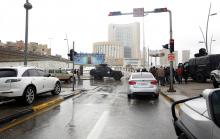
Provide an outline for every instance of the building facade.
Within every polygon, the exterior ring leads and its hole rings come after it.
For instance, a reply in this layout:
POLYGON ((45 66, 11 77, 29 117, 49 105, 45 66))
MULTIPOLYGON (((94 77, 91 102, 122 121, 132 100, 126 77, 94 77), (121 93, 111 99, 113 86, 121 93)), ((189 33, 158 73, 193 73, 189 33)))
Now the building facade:
POLYGON ((108 33, 108 39, 109 41, 118 42, 122 44, 124 51, 124 58, 129 59, 129 58, 134 59, 141 59, 140 44, 140 23, 136 22, 135 23, 125 24, 109 24, 108 33))
POLYGON ((123 64, 124 50, 122 44, 118 42, 95 42, 97 43, 93 43, 93 53, 105 54, 105 63, 109 65, 116 66, 122 66, 123 64))
MULTIPOLYGON (((164 54, 163 55, 163 57, 161 54, 160 61, 160 65, 163 66, 167 66, 165 67, 170 66, 170 61, 168 61, 168 54, 170 53, 169 49, 163 49, 159 51, 164 54)), ((178 64, 178 51, 174 51, 173 53, 175 57, 175 60, 173 62, 173 67, 176 68, 178 64)))
POLYGON ((182 53, 182 63, 183 63, 187 62, 190 58, 190 50, 183 50, 182 53))

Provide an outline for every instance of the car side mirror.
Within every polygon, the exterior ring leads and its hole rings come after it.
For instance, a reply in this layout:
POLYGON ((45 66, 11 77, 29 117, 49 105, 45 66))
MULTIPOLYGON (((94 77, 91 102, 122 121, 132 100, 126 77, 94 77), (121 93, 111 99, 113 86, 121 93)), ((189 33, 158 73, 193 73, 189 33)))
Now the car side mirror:
POLYGON ((210 117, 215 124, 220 128, 220 89, 216 89, 212 90, 211 89, 207 89, 207 90, 206 94, 204 90, 203 95, 207 97, 205 97, 206 99, 208 112, 210 117))

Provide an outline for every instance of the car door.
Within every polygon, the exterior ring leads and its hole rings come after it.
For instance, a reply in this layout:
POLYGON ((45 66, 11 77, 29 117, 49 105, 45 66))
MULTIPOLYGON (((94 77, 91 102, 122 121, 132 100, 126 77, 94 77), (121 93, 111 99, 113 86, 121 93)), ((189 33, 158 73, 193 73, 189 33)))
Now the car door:
POLYGON ((29 78, 31 78, 32 85, 33 84, 36 86, 37 92, 36 91, 37 94, 40 93, 47 91, 45 89, 45 82, 44 77, 40 76, 39 72, 35 69, 30 69, 28 70, 29 76, 29 78))

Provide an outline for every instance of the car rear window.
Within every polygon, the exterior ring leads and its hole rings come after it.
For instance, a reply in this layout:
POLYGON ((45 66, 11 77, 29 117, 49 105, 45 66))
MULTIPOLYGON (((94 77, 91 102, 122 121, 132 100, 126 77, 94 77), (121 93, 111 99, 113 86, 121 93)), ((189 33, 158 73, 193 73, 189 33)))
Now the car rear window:
POLYGON ((132 79, 146 78, 153 78, 153 75, 149 74, 134 74, 133 76, 132 74, 132 79))
POLYGON ((0 69, 0 78, 7 77, 16 77, 17 75, 17 71, 14 69, 0 69))

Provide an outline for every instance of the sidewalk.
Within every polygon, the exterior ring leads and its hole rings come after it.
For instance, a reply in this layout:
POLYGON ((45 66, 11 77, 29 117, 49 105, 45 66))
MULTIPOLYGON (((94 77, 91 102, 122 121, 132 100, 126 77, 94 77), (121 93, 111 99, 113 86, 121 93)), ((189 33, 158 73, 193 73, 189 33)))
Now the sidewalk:
POLYGON ((196 96, 200 95, 203 91, 205 89, 213 89, 213 87, 211 83, 211 82, 202 83, 198 83, 191 81, 186 84, 185 83, 181 84, 174 84, 174 90, 176 90, 176 92, 168 92, 167 90, 169 89, 169 85, 165 86, 161 86, 161 94, 171 101, 172 102, 183 99, 196 96))

